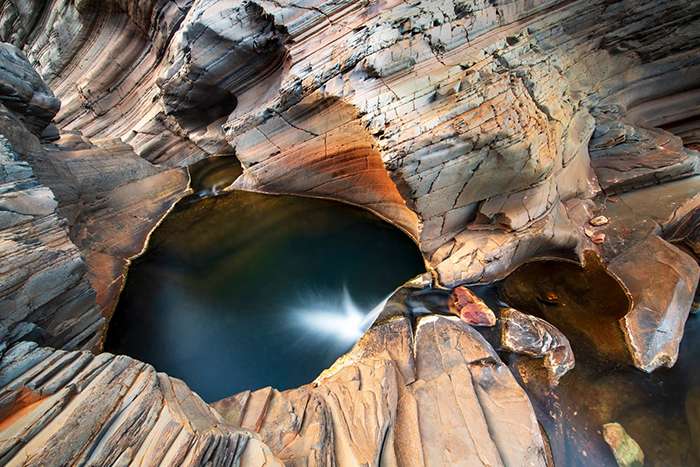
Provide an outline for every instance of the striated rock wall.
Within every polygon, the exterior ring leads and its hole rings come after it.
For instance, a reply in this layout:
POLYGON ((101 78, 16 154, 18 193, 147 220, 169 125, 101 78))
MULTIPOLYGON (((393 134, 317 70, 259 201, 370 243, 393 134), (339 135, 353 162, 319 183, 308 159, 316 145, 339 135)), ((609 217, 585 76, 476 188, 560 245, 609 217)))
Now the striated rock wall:
POLYGON ((44 343, 67 348, 92 347, 97 343, 96 336, 104 325, 104 320, 95 304, 95 294, 86 277, 87 269, 79 250, 70 240, 65 222, 57 213, 57 203, 51 190, 38 182, 29 164, 20 158, 18 151, 41 151, 38 142, 5 108, 0 106, 0 279, 0 348, 22 338, 32 338, 44 343))
POLYGON ((48 345, 68 348, 95 347, 105 322, 95 303, 95 294, 87 278, 87 268, 79 250, 68 236, 68 224, 60 215, 54 193, 37 179, 35 171, 28 161, 35 157, 45 154, 36 134, 41 132, 58 109, 58 101, 29 65, 21 52, 10 44, 0 44, 0 200, 0 350, 21 339, 33 339, 48 345))
POLYGON ((159 465, 198 466, 203 465, 278 466, 282 465, 256 435, 226 424, 218 414, 208 406, 181 381, 156 372, 153 367, 124 356, 116 356, 104 353, 96 356, 88 352, 73 352, 37 347, 36 343, 22 342, 10 348, 0 357, 0 463, 8 466, 33 465, 159 465))
POLYGON ((0 44, 0 57, 4 58, 0 72, 0 136, 2 140, 2 214, 0 254, 3 258, 0 279, 0 322, 4 344, 24 338, 31 338, 48 345, 65 348, 99 348, 105 329, 106 319, 110 317, 123 284, 129 260, 143 251, 149 234, 179 198, 186 194, 189 178, 183 169, 163 170, 138 157, 130 146, 118 140, 97 140, 93 142, 79 134, 65 134, 53 143, 41 142, 38 136, 46 133, 48 125, 59 107, 58 101, 20 51, 10 44, 0 44))
POLYGON ((565 205, 567 200, 624 191, 697 173, 700 167, 694 145, 698 126, 698 3, 678 0, 629 2, 589 1, 463 1, 291 2, 217 0, 76 2, 53 0, 20 20, 10 2, 3 8, 3 24, 12 24, 0 39, 18 42, 64 104, 55 122, 63 131, 80 130, 87 138, 121 139, 147 160, 168 165, 187 165, 208 155, 237 153, 245 172, 231 187, 258 191, 328 197, 364 206, 396 224, 415 239, 443 285, 494 280, 531 256, 564 252, 576 254, 586 243, 585 235, 572 223, 565 205))

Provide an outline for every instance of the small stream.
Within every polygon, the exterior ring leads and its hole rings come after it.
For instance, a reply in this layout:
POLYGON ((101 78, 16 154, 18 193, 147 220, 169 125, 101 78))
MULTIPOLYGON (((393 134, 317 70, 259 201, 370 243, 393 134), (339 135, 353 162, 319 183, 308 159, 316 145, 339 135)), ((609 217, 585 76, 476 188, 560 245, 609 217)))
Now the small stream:
POLYGON ((133 263, 107 336, 105 350, 137 358, 172 376, 179 377, 209 402, 246 390, 269 386, 284 390, 308 383, 350 348, 370 323, 372 311, 397 287, 425 269, 416 245, 402 232, 363 209, 327 200, 237 192, 210 198, 182 200, 153 234, 148 251, 133 263))

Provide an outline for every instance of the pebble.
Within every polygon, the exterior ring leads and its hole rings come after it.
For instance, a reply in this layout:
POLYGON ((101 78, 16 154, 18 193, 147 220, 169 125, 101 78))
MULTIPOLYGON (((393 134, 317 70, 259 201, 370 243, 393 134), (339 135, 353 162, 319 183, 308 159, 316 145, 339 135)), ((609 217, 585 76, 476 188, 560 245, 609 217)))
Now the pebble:
POLYGON ((604 233, 600 232, 595 232, 591 237, 591 241, 595 244, 601 244, 605 242, 606 237, 604 233))
POLYGON ((589 220, 589 223, 593 226, 601 226, 605 225, 609 223, 609 219, 606 217, 601 215, 593 218, 589 220))

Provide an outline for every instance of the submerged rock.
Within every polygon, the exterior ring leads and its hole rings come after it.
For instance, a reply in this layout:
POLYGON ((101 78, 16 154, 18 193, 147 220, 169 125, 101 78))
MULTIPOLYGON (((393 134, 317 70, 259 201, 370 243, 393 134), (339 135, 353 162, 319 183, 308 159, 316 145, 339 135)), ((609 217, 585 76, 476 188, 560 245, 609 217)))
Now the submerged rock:
POLYGON ((496 323, 496 317, 492 310, 477 296, 469 289, 463 286, 458 286, 453 290, 448 302, 449 310, 468 324, 475 326, 494 326, 496 323))
POLYGON ((575 362, 574 355, 568 340, 557 328, 542 319, 522 313, 512 308, 506 308, 501 311, 501 347, 508 351, 526 355, 536 358, 544 358, 544 365, 548 373, 550 385, 557 385, 561 377, 574 368, 575 362))
POLYGON ((642 467, 644 464, 644 454, 642 450, 635 440, 628 435, 623 426, 618 423, 608 423, 603 426, 603 437, 610 447, 614 455, 617 462, 620 467, 642 467))

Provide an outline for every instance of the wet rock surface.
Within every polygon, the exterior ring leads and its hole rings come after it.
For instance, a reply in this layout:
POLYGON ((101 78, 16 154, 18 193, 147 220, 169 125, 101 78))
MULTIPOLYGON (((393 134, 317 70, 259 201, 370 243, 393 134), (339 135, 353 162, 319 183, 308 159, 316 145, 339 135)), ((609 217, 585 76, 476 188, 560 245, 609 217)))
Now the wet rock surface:
POLYGON ((638 444, 631 438, 620 424, 614 422, 603 425, 603 436, 605 440, 611 448, 615 456, 617 463, 620 467, 640 467, 644 465, 644 455, 638 444))
POLYGON ((460 317, 465 323, 475 326, 494 326, 496 323, 496 318, 492 310, 475 294, 467 287, 460 286, 453 289, 448 304, 449 308, 452 313, 460 317))
POLYGON ((609 360, 627 364, 631 361, 619 320, 629 312, 630 301, 625 291, 619 283, 595 257, 591 257, 583 267, 572 262, 552 260, 533 261, 522 266, 503 282, 502 292, 504 301, 521 312, 541 318, 563 333, 570 341, 574 339, 586 345, 586 350, 609 360))
POLYGON ((694 365, 700 351, 697 338, 700 322, 696 316, 690 316, 687 321, 676 364, 671 368, 661 368, 649 374, 633 367, 626 345, 619 321, 628 309, 626 303, 611 301, 615 289, 624 297, 623 287, 608 275, 608 282, 601 282, 590 268, 579 276, 566 263, 549 263, 546 267, 552 282, 542 280, 544 270, 525 264, 503 283, 502 298, 522 311, 544 317, 565 334, 576 357, 576 365, 560 381, 559 386, 551 387, 541 364, 531 358, 512 354, 502 356, 530 396, 538 418, 547 433, 556 465, 617 465, 614 456, 602 435, 602 425, 618 421, 639 445, 645 454, 645 465, 660 466, 696 465, 700 459, 696 453, 695 402, 700 384, 694 365), (553 283, 562 285, 556 291, 557 301, 545 302, 546 294, 553 283), (587 284, 599 293, 592 293, 584 288, 587 284), (617 324, 617 333, 610 332, 612 324, 617 324), (586 301, 586 297, 595 298, 598 302, 586 301), (527 288, 532 293, 524 295, 527 288))
MULTIPOLYGON (((578 362, 556 389, 541 386, 524 357, 509 355, 509 362, 529 393, 558 463, 613 465, 615 460, 596 429, 618 420, 643 448, 648 465, 698 464, 697 382, 692 365, 698 353, 689 338, 697 335, 697 317, 687 317, 698 275, 698 90, 699 3, 692 1, 440 1, 316 2, 201 0, 29 1, 0 4, 0 41, 0 85, 0 352, 27 338, 62 349, 98 348, 130 260, 142 250, 151 230, 186 191, 188 176, 180 166, 235 151, 244 169, 231 188, 332 198, 367 208, 414 237, 439 286, 485 283, 508 276, 503 292, 510 305, 549 321, 568 336, 578 362), (582 261, 548 270, 527 261, 543 255, 582 261), (603 215, 608 223, 590 222, 603 215)), ((29 386, 74 371, 58 366, 33 382, 24 381, 2 401, 12 415, 0 421, 23 435, 4 438, 8 460, 64 463, 92 457, 96 464, 125 463, 141 452, 164 464, 192 463, 274 465, 284 459, 399 464, 454 464, 449 455, 493 465, 542 460, 523 410, 517 410, 519 435, 502 439, 512 428, 489 402, 487 386, 496 381, 518 393, 497 360, 473 360, 472 352, 492 354, 465 324, 443 318, 415 327, 429 318, 411 316, 404 319, 435 342, 421 341, 420 331, 397 362, 384 358, 327 375, 329 387, 313 386, 316 405, 307 406, 303 388, 291 391, 284 409, 269 412, 297 428, 301 404, 333 430, 307 426, 306 436, 277 437, 261 415, 259 441, 242 441, 238 428, 209 430, 213 413, 182 388, 175 399, 205 412, 204 432, 194 429, 199 418, 189 411, 149 437, 172 440, 168 453, 124 447, 136 434, 111 423, 145 407, 113 411, 114 392, 138 399, 130 381, 154 381, 143 364, 117 357, 127 380, 109 370, 97 388, 62 405, 81 386, 71 386, 57 399, 39 399, 29 386), (21 447, 55 411, 63 408, 56 420, 86 427, 85 433, 51 424, 21 447), (330 386, 348 395, 354 418, 333 405, 330 386), (414 382, 401 386, 411 354, 414 347, 414 382), (365 417, 380 387, 388 402, 365 417), (361 371, 373 373, 370 395, 363 392, 361 371), (435 403, 445 394, 457 402, 446 408, 435 403), (468 443, 474 429, 479 431, 480 448, 468 443), (461 338, 446 328, 459 325, 461 338)), ((445 291, 405 291, 410 307, 389 302, 386 315, 398 316, 409 308, 448 313, 445 291)), ((259 390, 250 405, 249 427, 268 399, 259 390)), ((40 356, 62 355, 63 350, 43 349, 40 356)))
POLYGON ((621 280, 631 295, 632 307, 622 320, 622 325, 630 352, 637 367, 647 371, 652 371, 661 366, 671 367, 675 364, 686 321, 691 308, 700 276, 700 267, 696 260, 657 236, 651 236, 648 240, 639 243, 617 257, 609 264, 609 270, 621 280))
POLYGON ((544 358, 544 364, 548 373, 550 384, 555 385, 559 384, 559 379, 575 367, 575 358, 567 338, 556 328, 542 319, 522 313, 512 308, 507 308, 500 311, 501 329, 501 346, 504 350, 537 358, 544 358))
POLYGON ((479 334, 456 317, 420 317, 414 332, 409 319, 397 317, 376 325, 358 343, 355 348, 325 372, 311 385, 284 392, 267 389, 243 393, 213 404, 229 423, 258 433, 286 465, 334 465, 375 464, 403 466, 428 465, 545 465, 544 446, 537 423, 526 395, 493 350, 479 334))

